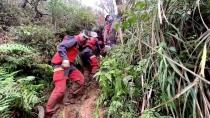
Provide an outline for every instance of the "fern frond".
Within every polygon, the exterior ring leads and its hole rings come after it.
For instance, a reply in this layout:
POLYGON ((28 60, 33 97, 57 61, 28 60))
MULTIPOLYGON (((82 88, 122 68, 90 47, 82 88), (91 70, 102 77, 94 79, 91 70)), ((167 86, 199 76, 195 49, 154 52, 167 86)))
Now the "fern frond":
POLYGON ((33 84, 33 80, 36 78, 32 76, 24 77, 26 78, 16 79, 15 80, 14 75, 16 72, 10 74, 6 72, 3 68, 0 67, 0 78, 2 78, 0 81, 0 117, 2 118, 6 118, 10 117, 12 113, 12 109, 20 109, 24 111, 25 113, 29 113, 30 114, 32 110, 35 105, 41 102, 42 98, 41 98, 38 96, 40 91, 43 86, 42 84, 35 85, 33 84))
POLYGON ((7 53, 5 54, 12 53, 19 53, 34 54, 35 52, 35 50, 30 47, 20 44, 16 43, 10 43, 6 44, 1 44, 0 47, 0 53, 7 53))
POLYGON ((8 44, 1 44, 0 47, 0 54, 1 52, 0 58, 0 62, 5 63, 11 64, 15 66, 16 65, 29 66, 35 64, 39 62, 39 53, 35 50, 33 48, 20 44, 14 43, 10 43, 8 44))
POLYGON ((41 70, 51 72, 53 72, 53 67, 47 64, 37 64, 36 67, 41 70))

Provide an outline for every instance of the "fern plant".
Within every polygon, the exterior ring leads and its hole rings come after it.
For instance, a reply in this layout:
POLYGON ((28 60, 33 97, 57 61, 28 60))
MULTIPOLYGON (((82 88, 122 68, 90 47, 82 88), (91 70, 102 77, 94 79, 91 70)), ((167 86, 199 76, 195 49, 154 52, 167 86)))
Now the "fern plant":
POLYGON ((10 43, 6 44, 1 44, 0 47, 0 54, 1 52, 0 58, 0 62, 3 63, 12 64, 14 66, 25 65, 32 66, 30 65, 35 64, 39 62, 39 56, 38 58, 39 53, 35 50, 29 47, 22 44, 14 43, 10 43))
POLYGON ((23 43, 27 45, 32 47, 40 52, 40 56, 41 55, 45 56, 45 59, 47 59, 51 57, 54 53, 56 50, 56 45, 58 42, 58 41, 55 37, 54 39, 53 31, 49 28, 43 27, 45 26, 32 25, 29 25, 25 26, 19 26, 14 29, 13 34, 18 37, 16 41, 15 39, 16 42, 23 43))
POLYGON ((39 96, 41 92, 41 91, 44 87, 44 85, 42 84, 37 84, 39 85, 33 84, 34 77, 33 76, 29 76, 24 78, 15 78, 14 76, 16 72, 11 74, 7 73, 6 73, 4 69, 0 68, 0 92, 0 117, 3 118, 13 117, 17 117, 21 114, 22 114, 21 117, 24 117, 24 114, 29 114, 33 115, 32 110, 35 105, 39 103, 44 99, 39 96), (22 113, 18 113, 18 111, 24 112, 22 113))
POLYGON ((13 43, 10 43, 6 44, 1 44, 0 47, 0 52, 2 53, 6 53, 7 54, 17 52, 18 53, 22 53, 31 54, 35 52, 35 50, 27 46, 21 44, 13 43))

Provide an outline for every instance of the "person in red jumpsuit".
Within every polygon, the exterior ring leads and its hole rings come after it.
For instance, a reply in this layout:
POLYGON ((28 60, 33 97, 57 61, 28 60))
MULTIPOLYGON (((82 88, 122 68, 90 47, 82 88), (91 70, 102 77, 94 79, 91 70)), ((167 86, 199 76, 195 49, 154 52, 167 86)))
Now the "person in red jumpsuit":
POLYGON ((113 47, 111 46, 116 45, 117 41, 116 43, 116 31, 114 27, 114 21, 115 21, 113 16, 109 15, 107 15, 105 19, 104 33, 103 34, 104 43, 108 46, 113 47))
POLYGON ((84 45, 90 36, 90 32, 85 30, 86 31, 84 31, 78 35, 74 36, 65 36, 63 40, 59 45, 56 53, 53 57, 51 61, 54 66, 53 83, 54 81, 55 86, 48 100, 46 107, 46 112, 49 116, 50 115, 54 114, 57 109, 58 109, 57 104, 58 102, 62 101, 63 98, 66 90, 66 83, 67 79, 70 79, 77 84, 77 87, 73 89, 70 89, 70 94, 74 95, 80 93, 82 90, 84 86, 84 77, 82 73, 74 66, 74 62, 79 52, 79 48, 84 45))
POLYGON ((86 82, 87 85, 90 81, 90 80, 95 73, 96 73, 99 68, 99 59, 96 57, 99 57, 100 53, 100 48, 98 43, 97 34, 93 37, 89 39, 91 40, 88 40, 86 44, 80 54, 80 58, 83 66, 84 75, 86 82))

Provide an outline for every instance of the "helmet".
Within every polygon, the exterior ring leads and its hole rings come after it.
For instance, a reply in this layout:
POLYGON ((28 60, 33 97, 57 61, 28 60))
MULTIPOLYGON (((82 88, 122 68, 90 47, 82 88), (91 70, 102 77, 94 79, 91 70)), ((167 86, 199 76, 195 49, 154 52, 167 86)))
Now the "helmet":
POLYGON ((95 32, 90 32, 90 36, 94 38, 97 38, 98 36, 99 35, 95 32))
POLYGON ((83 30, 82 32, 82 36, 86 39, 89 39, 91 36, 91 32, 87 30, 83 30))
POLYGON ((105 18, 105 22, 106 21, 110 23, 114 21, 114 20, 113 16, 109 15, 108 14, 105 18))
POLYGON ((94 38, 98 37, 97 33, 92 31, 84 30, 83 30, 82 34, 84 38, 90 39, 88 38, 94 37, 94 38))

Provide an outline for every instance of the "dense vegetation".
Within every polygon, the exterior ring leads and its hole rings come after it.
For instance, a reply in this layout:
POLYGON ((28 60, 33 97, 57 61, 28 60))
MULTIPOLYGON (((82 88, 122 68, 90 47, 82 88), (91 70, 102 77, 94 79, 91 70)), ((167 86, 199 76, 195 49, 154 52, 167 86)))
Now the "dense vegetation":
POLYGON ((124 29, 124 38, 120 45, 116 46, 103 61, 100 71, 97 74, 101 89, 102 92, 99 101, 99 106, 105 106, 108 110, 108 117, 119 118, 132 118, 141 116, 141 118, 177 117, 182 118, 209 117, 209 100, 210 96, 209 91, 209 54, 208 50, 209 44, 209 1, 194 0, 167 0, 163 1, 159 0, 153 1, 136 0, 129 3, 123 17, 123 22, 121 25, 124 29))

